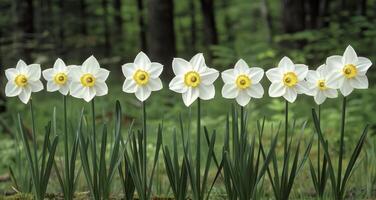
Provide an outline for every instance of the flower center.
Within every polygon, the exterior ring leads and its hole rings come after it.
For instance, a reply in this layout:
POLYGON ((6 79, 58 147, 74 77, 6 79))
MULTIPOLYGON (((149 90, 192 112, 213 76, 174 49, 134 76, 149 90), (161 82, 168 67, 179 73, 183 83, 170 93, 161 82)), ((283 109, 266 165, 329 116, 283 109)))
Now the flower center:
POLYGON ((81 76, 80 80, 82 85, 85 87, 91 87, 95 85, 95 80, 96 80, 94 76, 91 74, 83 74, 85 75, 81 76))
POLYGON ((196 72, 195 71, 191 71, 187 73, 186 73, 184 77, 184 82, 187 86, 196 88, 195 87, 199 86, 200 82, 201 84, 201 79, 200 75, 196 72))
POLYGON ((18 75, 17 75, 15 79, 15 82, 17 86, 22 87, 26 86, 28 84, 28 80, 26 76, 22 74, 18 75))
POLYGON ((149 73, 145 71, 141 70, 137 70, 133 77, 133 78, 138 85, 146 85, 149 81, 149 73))
POLYGON ((344 76, 349 79, 355 77, 357 74, 357 70, 355 66, 356 65, 350 64, 346 64, 343 69, 342 71, 344 76))
POLYGON ((321 90, 326 90, 327 88, 325 82, 325 80, 318 80, 317 83, 318 88, 321 90))
POLYGON ((250 78, 248 76, 244 75, 239 75, 236 80, 236 86, 240 89, 245 89, 249 87, 250 86, 252 82, 250 78))
POLYGON ((59 85, 64 85, 67 81, 67 75, 64 73, 57 73, 54 78, 55 83, 59 85))
POLYGON ((286 73, 285 73, 283 77, 283 81, 284 85, 289 87, 293 87, 297 84, 298 80, 297 75, 293 72, 288 72, 286 73))

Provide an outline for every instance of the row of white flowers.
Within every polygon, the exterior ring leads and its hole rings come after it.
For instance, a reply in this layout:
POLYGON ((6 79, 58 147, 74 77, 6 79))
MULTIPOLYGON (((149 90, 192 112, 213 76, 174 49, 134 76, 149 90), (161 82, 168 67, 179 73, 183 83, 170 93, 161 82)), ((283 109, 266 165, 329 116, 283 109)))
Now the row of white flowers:
MULTIPOLYGON (((308 70, 308 66, 301 64, 295 64, 287 57, 283 57, 276 68, 269 69, 265 74, 271 82, 268 93, 272 97, 283 97, 290 102, 294 102, 299 94, 306 94, 312 96, 317 104, 323 103, 326 98, 334 98, 338 97, 337 88, 345 96, 349 95, 354 89, 368 89, 367 71, 372 64, 368 58, 358 56, 352 47, 348 46, 342 56, 336 55, 328 57, 325 64, 321 65, 317 70, 308 70)), ((81 66, 75 65, 67 66, 61 59, 57 59, 52 68, 44 70, 42 74, 47 83, 47 91, 51 92, 58 91, 64 95, 69 94, 74 97, 83 99, 88 102, 96 96, 102 96, 108 94, 108 88, 105 82, 109 75, 109 71, 100 67, 95 57, 91 56, 83 62, 81 66)), ((207 66, 202 53, 198 53, 189 61, 179 58, 173 58, 172 67, 175 76, 169 84, 169 89, 182 94, 184 105, 189 106, 198 98, 205 100, 213 99, 215 95, 214 81, 219 77, 219 72, 207 66)), ((263 98, 264 90, 260 82, 264 75, 264 70, 257 67, 249 67, 245 61, 241 59, 236 63, 234 68, 223 71, 221 75, 224 82, 222 93, 223 98, 235 99, 239 105, 244 106, 248 104, 251 98, 263 98)), ((127 93, 134 93, 140 101, 144 101, 150 96, 152 91, 162 90, 163 85, 159 77, 163 70, 163 65, 152 61, 141 51, 136 57, 133 63, 123 64, 122 69, 125 79, 122 90, 127 93)), ((17 96, 25 105, 29 100, 32 92, 37 92, 43 90, 43 85, 40 80, 41 74, 41 68, 39 64, 33 64, 27 65, 24 61, 20 60, 15 68, 10 68, 5 71, 8 82, 5 89, 6 96, 12 97, 17 96)))

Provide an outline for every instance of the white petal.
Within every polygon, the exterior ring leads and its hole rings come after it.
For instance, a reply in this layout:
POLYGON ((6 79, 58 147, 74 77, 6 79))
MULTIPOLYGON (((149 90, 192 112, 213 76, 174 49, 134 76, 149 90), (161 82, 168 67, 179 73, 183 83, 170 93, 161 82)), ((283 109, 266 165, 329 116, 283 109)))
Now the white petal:
POLYGON ((56 71, 52 68, 48 68, 50 69, 43 70, 42 74, 45 80, 50 81, 54 79, 55 75, 54 71, 55 72, 56 71))
POLYGON ((82 84, 74 82, 70 85, 70 92, 71 96, 75 97, 76 98, 83 98, 85 94, 85 89, 82 85, 82 84))
POLYGON ((96 74, 97 72, 100 68, 99 62, 97 60, 94 56, 90 56, 90 57, 86 59, 82 65, 82 71, 86 73, 96 74))
POLYGON ((151 74, 149 75, 153 78, 158 78, 161 74, 163 70, 163 65, 159 63, 155 62, 152 62, 149 69, 148 69, 149 71, 147 72, 151 74))
POLYGON ((29 81, 29 84, 32 92, 38 92, 42 90, 43 90, 44 87, 41 81, 39 80, 35 81, 29 81))
POLYGON ((5 88, 5 93, 7 97, 13 97, 19 95, 21 93, 22 89, 21 87, 17 87, 17 85, 12 81, 8 81, 5 88))
POLYGON ((198 71, 198 72, 202 70, 203 70, 203 69, 206 65, 205 66, 205 61, 204 57, 202 53, 197 53, 196 55, 191 58, 190 62, 193 68, 193 70, 198 71))
POLYGON ((183 77, 181 76, 177 76, 173 78, 169 84, 169 89, 178 93, 183 93, 187 92, 188 88, 185 84, 184 81, 183 77))
POLYGON ((6 78, 10 81, 14 81, 15 77, 19 74, 19 71, 17 69, 13 68, 8 68, 10 69, 6 69, 5 72, 6 78))
POLYGON ((104 82, 96 82, 94 88, 96 92, 96 96, 103 96, 107 94, 108 94, 108 88, 106 83, 104 82))
POLYGON ((288 102, 292 103, 296 100, 297 96, 297 92, 292 88, 286 88, 286 92, 283 96, 288 102))
POLYGON ((263 69, 257 67, 253 67, 249 69, 249 73, 248 74, 252 81, 252 83, 256 84, 256 83, 260 82, 264 75, 264 73, 263 69))
POLYGON ((317 87, 312 87, 308 89, 305 93, 306 95, 311 96, 315 96, 319 90, 317 87))
POLYGON ((369 85, 367 76, 363 75, 365 76, 356 76, 353 78, 348 81, 350 81, 350 85, 354 88, 359 89, 367 89, 369 85))
POLYGON ((189 106, 199 97, 199 92, 198 88, 188 88, 187 92, 183 93, 182 96, 184 104, 188 107, 189 106))
POLYGON ((147 55, 141 51, 142 52, 139 52, 135 58, 134 63, 136 66, 136 68, 141 68, 139 69, 146 70, 151 64, 151 62, 147 55))
POLYGON ((58 58, 55 62, 53 68, 54 68, 58 71, 62 71, 66 69, 66 65, 62 59, 58 58))
POLYGON ((239 59, 235 65, 234 69, 236 74, 248 74, 249 72, 249 67, 247 63, 242 59, 240 59, 240 61, 239 59))
POLYGON ((154 78, 153 80, 153 78, 149 80, 148 86, 150 87, 151 91, 157 91, 162 89, 163 87, 163 86, 162 82, 160 78, 154 78))
POLYGON ((126 79, 124 82, 122 89, 124 92, 129 93, 135 93, 137 88, 137 85, 133 79, 126 79))
POLYGON ((237 97, 235 96, 238 96, 239 91, 235 84, 231 83, 229 84, 225 84, 223 87, 221 92, 223 97, 225 98, 232 99, 237 97))
POLYGON ((59 86, 60 85, 58 85, 54 82, 52 81, 48 81, 47 84, 47 91, 50 92, 54 92, 60 89, 59 86))
POLYGON ((80 79, 83 74, 82 69, 82 67, 80 66, 75 66, 73 67, 69 70, 68 77, 70 77, 70 79, 76 82, 80 82, 80 79))
POLYGON ((358 62, 358 57, 354 49, 349 45, 346 49, 345 51, 342 60, 343 58, 343 64, 354 64, 358 62))
POLYGON ((285 56, 285 57, 282 58, 279 63, 278 66, 282 71, 283 73, 287 72, 294 71, 295 67, 294 63, 291 60, 291 59, 285 56))
POLYGON ((234 74, 234 69, 228 69, 224 71, 221 74, 222 79, 224 83, 234 83, 236 79, 235 75, 234 74))
POLYGON ((247 94, 252 97, 255 98, 262 98, 262 97, 264 94, 264 90, 261 84, 259 83, 255 84, 254 84, 250 86, 247 90, 247 94))
POLYGON ((236 102, 240 105, 244 107, 245 106, 248 104, 251 98, 247 93, 246 91, 240 91, 238 96, 236 98, 236 102))
POLYGON ((319 66, 316 70, 316 71, 320 73, 328 71, 326 64, 323 64, 319 66))
POLYGON ((269 88, 269 96, 274 97, 278 97, 283 96, 286 92, 286 87, 281 83, 272 83, 269 88))
POLYGON ((23 60, 19 60, 17 63, 16 68, 21 74, 26 74, 28 70, 26 69, 28 68, 27 65, 23 60))
POLYGON ((299 82, 298 82, 295 88, 296 92, 299 94, 303 94, 309 92, 308 86, 306 81, 301 81, 299 82))
POLYGON ((309 70, 306 77, 307 82, 309 82, 309 84, 316 84, 319 79, 320 81, 320 76, 318 71, 310 70, 309 70))
POLYGON ((314 101, 315 99, 316 104, 320 105, 321 104, 326 100, 326 96, 324 95, 323 91, 318 91, 318 92, 314 97, 314 101))
POLYGON ((179 58, 174 58, 172 64, 173 71, 175 75, 180 75, 184 74, 189 71, 192 71, 193 69, 191 64, 187 61, 183 59, 179 58))
POLYGON ((327 89, 323 91, 325 96, 329 98, 336 98, 338 97, 338 93, 336 89, 329 89, 331 88, 327 89))
POLYGON ((204 72, 200 74, 201 78, 201 80, 202 84, 206 85, 213 84, 214 81, 218 78, 219 74, 220 73, 216 70, 212 68, 207 68, 203 71, 204 72))
POLYGON ((34 81, 39 80, 41 75, 41 68, 39 64, 32 64, 28 66, 27 72, 26 74, 28 75, 28 79, 34 81))
POLYGON ((350 85, 349 81, 344 81, 340 89, 340 90, 343 95, 343 96, 347 96, 352 92, 354 88, 350 85))
POLYGON ((90 102, 95 96, 96 94, 96 90, 92 87, 88 88, 90 87, 84 87, 83 98, 86 102, 90 102))
POLYGON ((344 81, 345 77, 339 72, 333 71, 335 72, 330 73, 327 77, 326 83, 328 87, 333 89, 337 89, 341 87, 344 81))
POLYGON ((28 87, 24 87, 19 95, 20 96, 18 96, 22 103, 23 102, 25 104, 27 104, 31 96, 31 89, 28 87))
POLYGON ((214 85, 204 85, 202 83, 199 87, 199 98, 205 100, 213 99, 215 95, 215 90, 214 85))
POLYGON ((281 82, 283 77, 283 74, 280 68, 271 68, 273 69, 269 69, 266 73, 266 75, 270 82, 274 83, 277 82, 281 82))
POLYGON ((59 90, 60 93, 64 95, 67 95, 69 91, 69 86, 70 85, 66 84, 62 86, 61 86, 59 90))
POLYGON ((344 65, 342 61, 342 56, 334 55, 335 56, 331 56, 326 59, 327 70, 328 69, 330 71, 335 71, 342 70, 342 69, 344 65))
POLYGON ((106 69, 101 68, 96 72, 98 73, 94 74, 94 75, 97 80, 95 81, 104 82, 107 80, 107 79, 109 75, 110 71, 106 69))
POLYGON ((372 63, 368 58, 362 57, 358 57, 358 62, 355 64, 357 68, 359 75, 365 75, 368 69, 371 67, 372 63))
POLYGON ((133 76, 136 70, 136 65, 135 67, 134 63, 127 63, 123 65, 122 64, 122 69, 123 75, 127 78, 133 78, 133 76))
POLYGON ((139 99, 141 101, 145 101, 151 94, 151 90, 147 87, 137 87, 135 94, 138 100, 139 99))
POLYGON ((295 67, 295 71, 297 74, 299 82, 300 81, 304 79, 305 78, 306 78, 308 71, 308 66, 303 64, 296 64, 295 67))

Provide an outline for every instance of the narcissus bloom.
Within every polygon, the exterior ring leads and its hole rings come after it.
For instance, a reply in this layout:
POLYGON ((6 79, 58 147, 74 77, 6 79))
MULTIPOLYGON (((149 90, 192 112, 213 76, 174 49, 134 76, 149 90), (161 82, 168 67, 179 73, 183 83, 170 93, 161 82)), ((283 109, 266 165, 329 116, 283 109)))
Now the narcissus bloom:
POLYGON ((66 95, 68 94, 70 85, 70 77, 68 77, 69 69, 65 64, 59 57, 55 62, 53 68, 51 68, 47 69, 42 72, 44 79, 47 80, 47 91, 52 92, 59 91, 61 94, 66 95))
POLYGON ((27 65, 23 60, 19 60, 17 64, 16 68, 10 68, 5 71, 5 74, 8 81, 5 88, 5 92, 6 96, 11 97, 18 96, 21 101, 25 104, 27 104, 31 96, 31 92, 38 92, 43 89, 43 85, 40 80, 41 73, 41 69, 39 64, 33 64, 27 65))
POLYGON ((177 92, 182 94, 183 101, 186 106, 189 106, 198 98, 205 100, 213 99, 215 95, 215 89, 213 83, 217 79, 219 75, 218 71, 212 68, 207 67, 202 53, 197 53, 189 62, 183 59, 179 58, 174 58, 172 64, 173 71, 176 76, 172 79, 169 85, 170 90, 177 92))
POLYGON ((297 97, 297 94, 301 94, 306 92, 307 88, 305 80, 304 80, 308 72, 308 66, 301 64, 295 64, 287 57, 283 57, 276 68, 269 69, 265 74, 272 83, 269 89, 269 95, 272 97, 279 97, 283 96, 287 101, 291 103, 295 101, 297 97))
POLYGON ((222 78, 225 84, 222 89, 222 95, 224 98, 235 99, 239 105, 244 106, 248 104, 251 98, 251 97, 256 98, 260 98, 263 96, 264 92, 262 85, 259 83, 262 78, 264 74, 263 69, 255 67, 250 68, 244 60, 240 59, 235 65, 234 69, 229 69, 222 72, 222 78))
POLYGON ((316 71, 312 70, 309 70, 306 78, 308 85, 308 89, 307 94, 313 96, 315 101, 318 105, 322 104, 326 99, 327 98, 336 98, 338 95, 337 90, 329 87, 327 84, 329 75, 330 75, 329 70, 328 70, 326 65, 320 65, 322 66, 318 67, 316 71))
POLYGON ((82 66, 75 66, 71 68, 68 75, 72 80, 70 87, 70 94, 74 97, 83 99, 88 102, 92 100, 96 96, 105 96, 108 92, 108 88, 105 82, 109 75, 109 71, 105 69, 101 68, 98 62, 94 56, 90 56, 89 58, 85 60, 82 66))
POLYGON ((336 55, 328 57, 325 64, 329 67, 327 68, 332 71, 331 75, 328 81, 328 86, 335 88, 339 88, 341 92, 344 96, 348 96, 352 92, 354 88, 357 89, 367 89, 369 84, 367 78, 366 73, 372 64, 368 58, 362 57, 358 57, 354 49, 349 45, 344 52, 343 56, 336 55))
POLYGON ((122 68, 123 73, 126 79, 123 85, 123 91, 127 93, 135 93, 136 97, 141 101, 145 101, 151 94, 152 91, 157 91, 162 89, 163 87, 161 80, 159 77, 163 70, 163 65, 159 63, 155 62, 151 62, 147 55, 141 51, 136 57, 133 63, 128 63, 123 65, 122 68))

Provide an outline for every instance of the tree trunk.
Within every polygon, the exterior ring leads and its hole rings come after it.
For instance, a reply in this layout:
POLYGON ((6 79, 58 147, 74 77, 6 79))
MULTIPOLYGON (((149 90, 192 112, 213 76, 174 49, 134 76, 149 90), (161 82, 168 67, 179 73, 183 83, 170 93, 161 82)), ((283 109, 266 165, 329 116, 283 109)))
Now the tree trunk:
POLYGON ((266 23, 269 35, 268 34, 268 39, 269 43, 272 43, 273 41, 273 37, 274 33, 272 19, 271 15, 269 11, 269 7, 268 0, 262 0, 261 3, 261 11, 263 14, 265 18, 266 23))
POLYGON ((282 0, 282 16, 284 31, 287 33, 294 33, 305 30, 305 9, 304 0, 282 0))
POLYGON ((148 28, 149 54, 152 60, 162 63, 164 66, 164 72, 163 77, 169 80, 173 77, 173 73, 171 65, 171 62, 176 53, 175 40, 174 25, 173 18, 174 20, 173 11, 173 0, 148 0, 148 28))
POLYGON ((107 0, 102 0, 102 4, 103 14, 102 19, 103 17, 103 23, 104 35, 105 49, 104 54, 107 56, 111 55, 110 54, 111 46, 110 37, 110 33, 108 19, 108 4, 107 0))
POLYGON ((329 15, 330 3, 329 5, 330 0, 322 0, 321 7, 321 16, 322 20, 321 21, 321 26, 324 27, 328 27, 330 22, 330 13, 329 15))
POLYGON ((367 17, 367 0, 361 0, 360 5, 360 14, 365 17, 367 17))
POLYGON ((204 26, 204 31, 205 40, 208 45, 213 45, 218 44, 218 37, 216 24, 214 8, 214 4, 213 0, 200 0, 201 4, 201 8, 203 16, 204 26))
MULTIPOLYGON (((4 90, 5 86, 4 75, 5 70, 3 65, 2 62, 3 58, 2 60, 3 53, 2 50, 2 46, 1 46, 0 47, 0 88, 0 113, 2 113, 6 112, 6 98, 4 90)), ((0 28, 0 38, 2 38, 2 31, 0 28)), ((1 43, 0 44, 1 45, 1 43)))
POLYGON ((116 38, 120 39, 122 38, 123 30, 123 23, 122 12, 121 7, 122 9, 122 4, 121 0, 115 0, 113 1, 114 15, 114 24, 116 38))
POLYGON ((35 30, 34 25, 34 9, 33 0, 26 0, 25 2, 26 4, 24 9, 21 10, 23 10, 22 17, 20 25, 23 30, 23 37, 22 41, 24 45, 23 51, 23 55, 26 62, 31 62, 31 58, 32 48, 30 47, 31 43, 30 41, 33 39, 35 30))
POLYGON ((320 9, 320 0, 310 0, 309 3, 309 9, 310 23, 310 27, 311 29, 315 29, 318 28, 319 23, 320 9))
POLYGON ((147 45, 146 32, 146 28, 144 18, 144 9, 143 0, 137 0, 138 16, 138 20, 140 31, 140 42, 141 50, 146 53, 148 52, 147 45))
POLYGON ((197 38, 196 31, 197 31, 196 20, 195 16, 196 12, 195 0, 190 0, 189 2, 190 18, 191 22, 190 26, 191 44, 190 43, 191 47, 192 54, 196 52, 196 42, 197 38))
POLYGON ((59 42, 58 49, 57 51, 60 56, 63 54, 64 50, 64 44, 65 36, 64 29, 65 31, 64 24, 64 0, 60 0, 58 1, 59 13, 59 34, 58 32, 59 38, 59 42))
POLYGON ((86 36, 88 35, 86 19, 87 18, 86 13, 87 6, 85 0, 80 0, 80 29, 82 35, 86 36))

